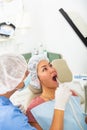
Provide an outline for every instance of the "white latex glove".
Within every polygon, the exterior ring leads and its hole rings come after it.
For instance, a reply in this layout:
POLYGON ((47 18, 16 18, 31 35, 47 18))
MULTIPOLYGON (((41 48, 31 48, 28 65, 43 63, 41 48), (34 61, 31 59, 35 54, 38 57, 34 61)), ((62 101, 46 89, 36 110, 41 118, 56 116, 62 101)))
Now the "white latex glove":
POLYGON ((60 85, 56 90, 55 93, 55 109, 64 110, 65 110, 66 103, 67 103, 69 99, 72 94, 72 93, 69 88, 69 87, 63 84, 64 85, 60 85))

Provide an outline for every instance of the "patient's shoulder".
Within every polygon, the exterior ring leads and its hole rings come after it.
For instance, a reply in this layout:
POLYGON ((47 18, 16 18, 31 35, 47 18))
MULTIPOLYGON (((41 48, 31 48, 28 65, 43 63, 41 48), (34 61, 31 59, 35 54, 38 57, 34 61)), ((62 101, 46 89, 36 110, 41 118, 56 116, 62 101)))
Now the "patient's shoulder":
POLYGON ((31 101, 28 107, 29 110, 30 108, 30 110, 35 107, 39 105, 44 102, 46 102, 39 96, 37 97, 36 97, 33 99, 31 101))

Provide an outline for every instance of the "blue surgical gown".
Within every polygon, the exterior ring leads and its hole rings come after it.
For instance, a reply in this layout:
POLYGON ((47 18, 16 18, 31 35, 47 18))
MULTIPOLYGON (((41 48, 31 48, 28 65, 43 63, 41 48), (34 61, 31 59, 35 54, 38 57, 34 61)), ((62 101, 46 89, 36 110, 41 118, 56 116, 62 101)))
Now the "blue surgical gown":
POLYGON ((10 100, 7 98, 3 96, 0 96, 0 130, 37 130, 35 128, 31 126, 28 122, 28 118, 18 109, 20 108, 18 108, 12 104, 10 100))

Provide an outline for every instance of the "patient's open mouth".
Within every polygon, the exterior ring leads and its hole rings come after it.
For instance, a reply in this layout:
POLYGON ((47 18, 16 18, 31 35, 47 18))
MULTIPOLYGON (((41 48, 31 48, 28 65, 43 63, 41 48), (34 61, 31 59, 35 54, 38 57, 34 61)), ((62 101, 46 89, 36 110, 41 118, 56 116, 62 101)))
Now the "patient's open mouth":
POLYGON ((55 81, 57 81, 56 78, 57 80, 57 75, 55 75, 55 77, 54 75, 52 79, 55 81))

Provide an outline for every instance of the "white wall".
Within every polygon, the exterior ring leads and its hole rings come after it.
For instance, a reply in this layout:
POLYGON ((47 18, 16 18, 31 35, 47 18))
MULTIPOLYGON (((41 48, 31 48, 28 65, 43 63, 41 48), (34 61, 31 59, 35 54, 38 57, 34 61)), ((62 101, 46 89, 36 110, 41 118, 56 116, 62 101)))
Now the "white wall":
POLYGON ((34 47, 38 47, 40 43, 41 43, 45 44, 48 51, 56 52, 57 53, 61 53, 68 63, 73 73, 83 74, 87 74, 87 49, 77 35, 70 26, 64 18, 59 11, 60 8, 63 8, 69 15, 74 21, 85 37, 87 36, 87 19, 86 15, 87 9, 87 0, 65 0, 67 1, 61 0, 24 0, 24 10, 28 17, 26 17, 25 24, 27 24, 27 26, 26 28, 18 29, 16 30, 15 35, 14 37, 7 41, 3 42, 0 42, 3 44, 0 44, 0 53, 4 53, 9 51, 22 53, 27 52, 31 52, 34 47), (29 22, 29 27, 28 24, 28 20, 29 22))

